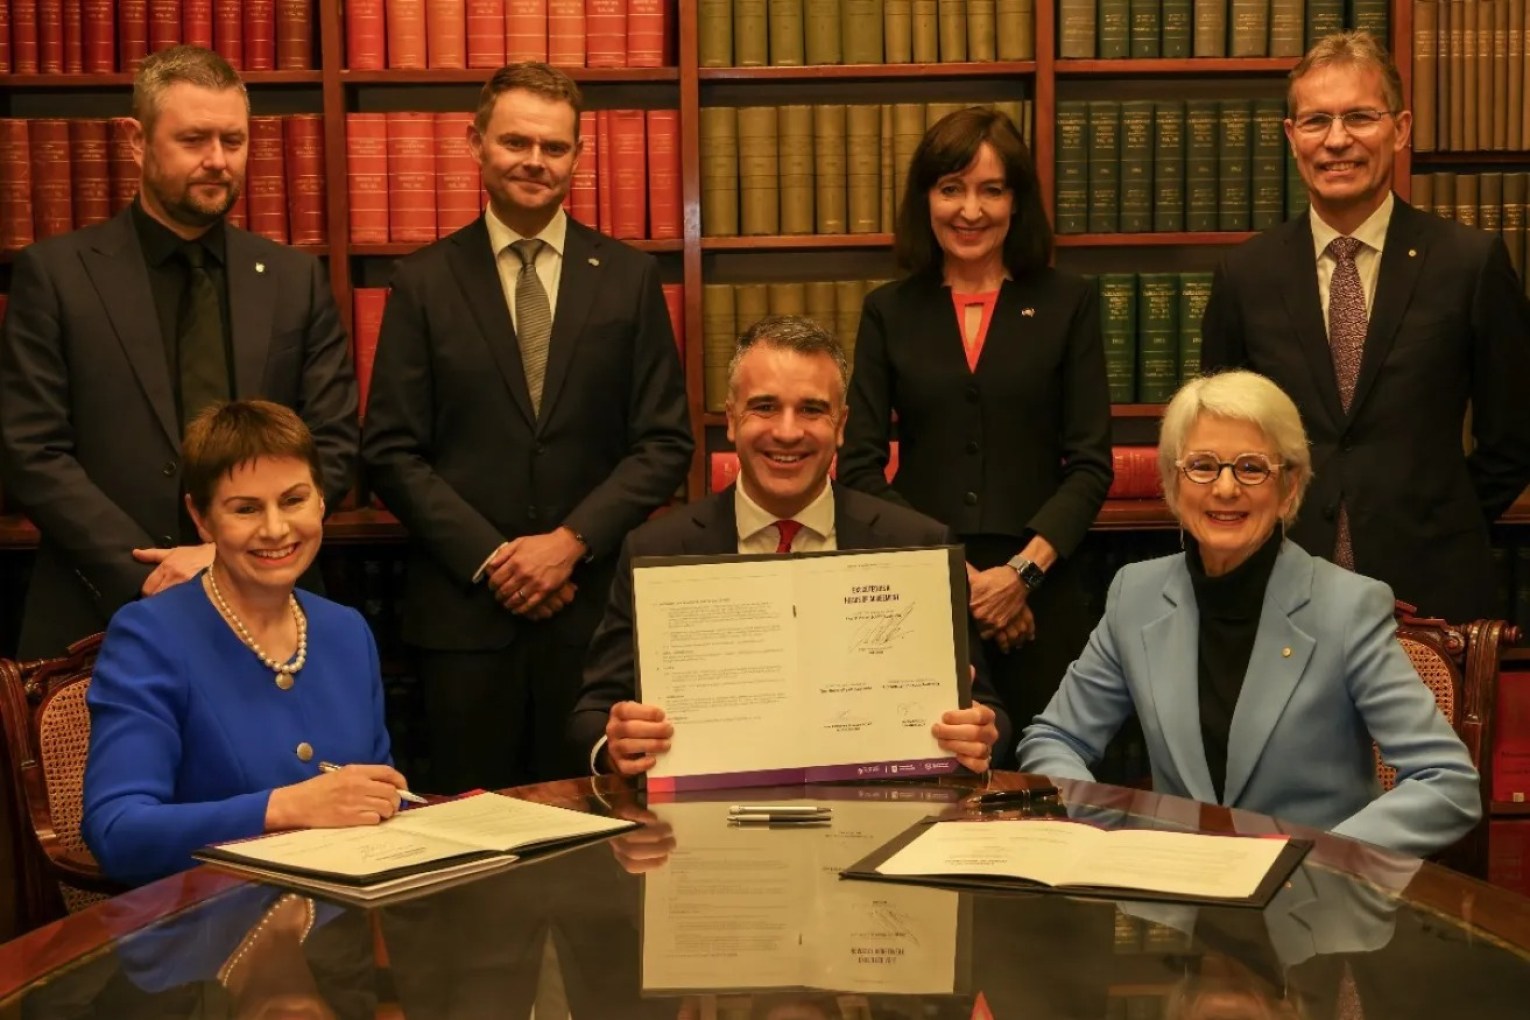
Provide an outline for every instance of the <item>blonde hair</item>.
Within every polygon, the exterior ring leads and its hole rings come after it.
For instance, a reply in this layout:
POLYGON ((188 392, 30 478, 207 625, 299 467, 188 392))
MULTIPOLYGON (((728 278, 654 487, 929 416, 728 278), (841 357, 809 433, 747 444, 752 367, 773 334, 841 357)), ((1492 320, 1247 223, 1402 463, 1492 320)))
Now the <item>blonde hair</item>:
POLYGON ((174 84, 185 83, 215 91, 236 90, 244 100, 246 112, 250 109, 247 90, 239 75, 223 57, 213 51, 193 45, 183 44, 164 49, 148 56, 141 65, 134 79, 132 97, 132 116, 141 124, 145 137, 151 134, 154 121, 158 115, 162 94, 174 84))
POLYGON ((1177 514, 1177 498, 1182 477, 1176 463, 1183 455, 1186 438, 1197 421, 1206 416, 1250 423, 1261 431, 1274 448, 1277 459, 1284 465, 1277 473, 1276 481, 1281 487, 1282 498, 1294 493, 1282 521, 1288 527, 1293 524, 1312 476, 1310 447, 1298 410, 1289 396, 1268 378, 1247 370, 1233 370, 1191 380, 1179 389, 1166 408, 1162 421, 1157 457, 1161 481, 1169 508, 1177 514))
POLYGON ((1294 92, 1296 83, 1309 72, 1333 65, 1346 64, 1375 70, 1381 75, 1383 94, 1389 112, 1396 114, 1403 110, 1403 91, 1399 72, 1390 54, 1382 43, 1364 30, 1351 30, 1329 34, 1318 40, 1288 75, 1287 104, 1287 116, 1295 117, 1294 92))

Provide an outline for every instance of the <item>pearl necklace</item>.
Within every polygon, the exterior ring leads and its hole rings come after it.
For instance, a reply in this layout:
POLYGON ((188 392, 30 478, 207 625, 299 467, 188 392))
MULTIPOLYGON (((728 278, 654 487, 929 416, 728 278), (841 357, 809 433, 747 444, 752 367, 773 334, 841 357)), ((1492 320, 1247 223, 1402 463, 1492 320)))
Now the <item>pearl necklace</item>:
POLYGON ((289 662, 280 662, 267 655, 226 600, 217 582, 214 570, 210 567, 206 573, 209 589, 217 606, 243 642, 267 668, 273 671, 276 685, 283 690, 288 690, 293 686, 295 674, 302 669, 306 662, 307 646, 307 625, 306 618, 294 594, 289 593, 289 606, 297 626, 298 638, 297 655, 289 662))

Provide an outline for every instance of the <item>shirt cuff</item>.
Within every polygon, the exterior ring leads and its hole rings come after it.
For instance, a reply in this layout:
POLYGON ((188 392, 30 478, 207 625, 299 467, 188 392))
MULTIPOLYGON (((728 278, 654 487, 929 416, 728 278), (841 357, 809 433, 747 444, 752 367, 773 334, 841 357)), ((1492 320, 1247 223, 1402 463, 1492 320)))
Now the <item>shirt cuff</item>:
POLYGON ((598 766, 600 756, 605 748, 607 743, 606 735, 602 735, 595 744, 591 752, 589 759, 590 771, 592 775, 602 775, 602 771, 598 766))
POLYGON ((504 545, 506 543, 499 543, 485 559, 472 577, 471 582, 475 584, 479 583, 486 577, 490 564, 494 557, 504 545))

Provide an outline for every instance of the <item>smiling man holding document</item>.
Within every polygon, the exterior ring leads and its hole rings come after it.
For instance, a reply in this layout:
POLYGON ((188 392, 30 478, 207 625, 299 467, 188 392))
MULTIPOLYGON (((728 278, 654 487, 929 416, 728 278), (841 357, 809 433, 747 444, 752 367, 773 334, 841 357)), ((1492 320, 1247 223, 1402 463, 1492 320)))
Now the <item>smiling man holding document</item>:
MULTIPOLYGON (((948 529, 926 516, 831 483, 828 473, 844 432, 848 367, 840 343, 809 319, 787 316, 762 319, 743 334, 729 369, 728 428, 741 464, 738 485, 646 524, 628 535, 604 618, 595 635, 586 664, 583 690, 570 722, 570 738, 596 771, 635 775, 650 771, 670 748, 675 729, 660 706, 635 702, 634 601, 633 558, 647 556, 795 553, 939 546, 950 542, 948 529)), ((993 747, 1010 748, 1010 725, 980 663, 976 663, 972 707, 947 711, 932 729, 940 748, 974 771, 989 768, 993 747)))

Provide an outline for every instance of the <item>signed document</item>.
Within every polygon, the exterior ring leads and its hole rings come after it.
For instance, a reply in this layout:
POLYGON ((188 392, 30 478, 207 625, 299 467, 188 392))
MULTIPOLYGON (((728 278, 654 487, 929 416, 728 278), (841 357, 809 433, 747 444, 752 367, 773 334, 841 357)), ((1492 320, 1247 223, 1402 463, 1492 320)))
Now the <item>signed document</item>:
POLYGON ((959 546, 782 556, 640 558, 634 561, 636 656, 640 701, 663 708, 676 731, 671 746, 648 776, 660 789, 839 779, 929 775, 956 770, 955 758, 940 750, 930 729, 945 711, 970 705, 965 569, 959 546))

